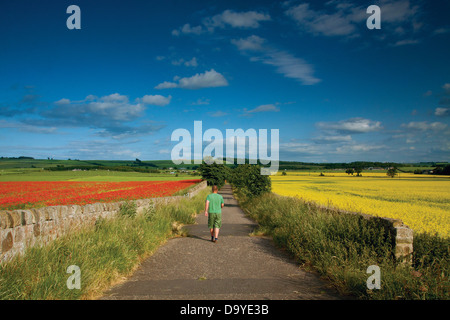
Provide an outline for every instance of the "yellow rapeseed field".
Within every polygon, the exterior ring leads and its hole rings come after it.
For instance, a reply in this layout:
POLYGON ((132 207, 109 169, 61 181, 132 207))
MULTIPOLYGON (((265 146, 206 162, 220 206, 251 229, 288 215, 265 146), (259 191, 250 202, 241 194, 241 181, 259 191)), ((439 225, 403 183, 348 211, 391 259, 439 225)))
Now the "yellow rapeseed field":
POLYGON ((298 197, 306 201, 311 201, 322 205, 339 208, 344 210, 363 213, 376 216, 400 219, 416 232, 421 232, 437 233, 444 237, 450 237, 450 176, 415 175, 402 173, 394 178, 387 177, 385 173, 363 173, 362 177, 350 176, 342 172, 334 172, 326 173, 322 176, 315 172, 288 172, 286 176, 279 175, 271 176, 272 182, 272 192, 282 195, 298 197))

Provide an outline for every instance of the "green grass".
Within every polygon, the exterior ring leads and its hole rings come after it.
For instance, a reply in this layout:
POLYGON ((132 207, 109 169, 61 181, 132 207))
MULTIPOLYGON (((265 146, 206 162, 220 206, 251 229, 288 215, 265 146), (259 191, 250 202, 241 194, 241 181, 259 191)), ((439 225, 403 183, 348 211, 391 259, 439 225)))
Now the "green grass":
POLYGON ((249 215, 259 223, 260 227, 254 234, 271 236, 278 245, 286 249, 305 267, 315 270, 332 284, 343 294, 355 296, 361 299, 393 300, 398 299, 449 299, 449 274, 449 250, 450 240, 427 234, 415 235, 412 266, 393 260, 393 249, 390 238, 384 231, 383 227, 375 219, 367 220, 358 215, 347 215, 306 204, 298 199, 267 194, 263 196, 247 199, 238 194, 240 205, 249 215), (373 264, 381 268, 381 290, 368 290, 366 284, 368 276, 367 268, 373 264))
POLYGON ((172 181, 196 179, 200 179, 201 177, 179 172, 178 175, 167 173, 150 173, 128 172, 100 170, 84 171, 49 171, 37 169, 9 169, 7 170, 0 170, 0 181, 110 181, 114 182, 127 181, 172 181))
POLYGON ((124 206, 117 218, 98 220, 95 226, 57 239, 46 246, 29 248, 23 256, 19 256, 7 263, 0 265, 0 299, 95 299, 102 295, 104 291, 124 277, 129 276, 145 258, 149 256, 164 242, 175 235, 172 230, 172 223, 176 221, 182 224, 190 224, 194 222, 195 215, 202 210, 208 190, 204 190, 191 199, 186 198, 177 203, 146 210, 141 214, 136 214, 135 207, 129 204, 124 206), (67 289, 67 280, 72 275, 65 272, 70 265, 77 265, 81 271, 81 289, 67 289))

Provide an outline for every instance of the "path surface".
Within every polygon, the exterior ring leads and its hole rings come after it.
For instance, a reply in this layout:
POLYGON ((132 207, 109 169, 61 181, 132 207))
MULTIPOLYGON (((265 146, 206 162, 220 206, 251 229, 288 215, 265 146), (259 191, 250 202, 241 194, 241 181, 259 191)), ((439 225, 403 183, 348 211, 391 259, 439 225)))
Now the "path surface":
POLYGON ((274 299, 278 300, 317 299, 344 299, 328 288, 315 274, 301 270, 293 259, 275 247, 271 239, 249 236, 256 226, 255 222, 247 218, 232 195, 231 186, 225 185, 220 192, 224 198, 225 204, 222 215, 223 224, 218 242, 212 244, 205 214, 199 214, 195 225, 188 226, 189 237, 171 239, 146 260, 127 281, 110 289, 101 299, 108 299, 191 300, 257 300, 274 299))

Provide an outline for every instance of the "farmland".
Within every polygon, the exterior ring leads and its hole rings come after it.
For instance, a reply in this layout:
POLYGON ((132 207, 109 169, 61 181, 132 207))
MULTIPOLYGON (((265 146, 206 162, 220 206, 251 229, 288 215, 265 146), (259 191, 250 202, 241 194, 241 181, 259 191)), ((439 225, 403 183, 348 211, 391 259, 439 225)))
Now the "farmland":
POLYGON ((450 204, 448 200, 450 196, 450 177, 446 176, 416 175, 402 173, 394 178, 388 178, 384 172, 364 172, 362 177, 351 176, 341 172, 326 172, 323 176, 316 172, 288 172, 286 176, 279 174, 271 177, 273 192, 281 195, 297 197, 305 201, 312 202, 325 206, 332 207, 354 212, 358 212, 376 216, 400 219, 415 231, 421 233, 437 233, 444 237, 450 237, 450 204))
POLYGON ((61 181, 9 182, 0 182, 0 209, 32 208, 44 206, 65 205, 82 205, 99 202, 111 202, 149 198, 166 196, 170 196, 201 181, 199 180, 182 180, 180 181, 145 181, 137 182, 133 181, 123 182, 87 182, 61 181))
POLYGON ((200 181, 198 176, 182 172, 172 171, 156 173, 143 173, 131 171, 127 172, 103 170, 80 170, 50 171, 34 168, 10 168, 0 170, 0 210, 17 209, 56 205, 77 204, 81 205, 90 203, 129 200, 165 196, 169 196, 187 188, 200 181))

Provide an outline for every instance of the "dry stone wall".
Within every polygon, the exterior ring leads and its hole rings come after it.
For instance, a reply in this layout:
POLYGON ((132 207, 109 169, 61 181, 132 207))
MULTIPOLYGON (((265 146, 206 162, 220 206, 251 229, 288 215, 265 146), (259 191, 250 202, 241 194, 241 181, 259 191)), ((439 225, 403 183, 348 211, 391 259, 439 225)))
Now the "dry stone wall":
MULTIPOLYGON (((109 218, 113 217, 120 211, 120 207, 125 202, 118 202, 114 203, 98 203, 81 206, 77 205, 61 206, 54 206, 24 210, 0 211, 0 263, 7 261, 18 254, 23 254, 26 248, 37 245, 44 245, 57 238, 85 227, 94 225, 99 218, 109 218)), ((186 196, 175 196, 136 200, 135 201, 138 213, 151 205, 164 205, 175 202, 186 197, 192 197, 207 186, 206 180, 190 188, 186 196)))

